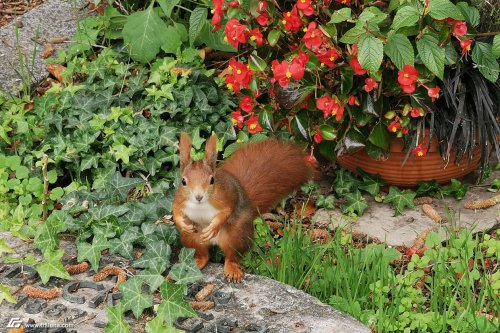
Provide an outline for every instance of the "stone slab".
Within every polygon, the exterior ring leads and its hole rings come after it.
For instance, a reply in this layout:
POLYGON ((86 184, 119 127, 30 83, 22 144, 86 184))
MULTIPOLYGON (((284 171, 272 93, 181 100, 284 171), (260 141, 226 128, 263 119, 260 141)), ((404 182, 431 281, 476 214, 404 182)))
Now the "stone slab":
MULTIPOLYGON (((24 70, 28 70, 32 78, 32 83, 38 82, 45 78, 48 74, 46 71, 46 60, 40 57, 44 50, 44 43, 51 38, 72 37, 76 31, 76 21, 85 16, 88 11, 83 9, 84 0, 50 0, 45 3, 37 7, 26 13, 19 18, 22 23, 22 27, 16 28, 16 19, 0 29, 0 91, 5 91, 10 93, 17 94, 22 84, 20 73, 19 55, 21 54, 25 57, 28 65, 24 70), (36 52, 33 68, 31 65, 35 48, 36 52), (36 43, 35 39, 41 43, 36 43)), ((55 49, 66 48, 69 42, 59 44, 53 44, 55 49)))
MULTIPOLYGON (((351 317, 332 308, 300 290, 265 277, 247 274, 242 283, 229 283, 224 280, 222 264, 209 264, 203 271, 204 279, 196 285, 203 286, 211 282, 216 285, 214 293, 216 307, 201 314, 192 322, 204 325, 197 333, 214 332, 215 327, 224 321, 236 323, 236 327, 217 327, 234 333, 245 332, 288 333, 370 333, 369 329, 351 317), (225 299, 224 303, 216 300, 225 299)), ((94 326, 94 322, 107 323, 105 306, 109 301, 110 294, 103 293, 108 297, 100 306, 92 307, 88 302, 102 292, 91 289, 80 289, 73 295, 87 298, 83 304, 74 303, 60 297, 49 300, 41 312, 34 314, 27 313, 32 306, 33 300, 28 300, 18 308, 4 301, 0 306, 0 333, 13 318, 18 318, 25 323, 32 318, 36 324, 55 325, 65 324, 64 318, 86 311, 84 315, 68 323, 67 332, 104 332, 103 328, 94 326), (63 308, 57 315, 58 307, 63 308)), ((15 249, 14 257, 23 257, 30 253, 41 260, 39 251, 34 249, 31 242, 26 242, 14 237, 9 232, 1 232, 0 237, 11 247, 15 249)), ((14 265, 3 263, 0 259, 0 282, 11 286, 11 291, 18 300, 23 300, 22 284, 14 286, 11 280, 5 280, 6 272, 14 265)), ((65 251, 63 262, 74 261, 76 254, 76 246, 72 240, 61 240, 60 245, 65 251)), ((128 267, 128 262, 121 257, 104 254, 101 259, 101 268, 109 264, 122 267, 128 267)), ((145 320, 136 320, 131 314, 127 314, 126 319, 131 325, 131 333, 144 332, 145 320)), ((91 282, 93 275, 87 272, 73 276, 73 281, 91 282)), ((51 278, 48 288, 56 286, 62 288, 72 281, 51 278)), ((113 281, 106 280, 98 283, 103 286, 105 292, 111 290, 114 285, 113 281)), ((39 279, 23 282, 37 285, 39 279)))
MULTIPOLYGON (((333 210, 319 209, 313 217, 313 222, 322 225, 329 225, 333 227, 342 226, 350 228, 357 234, 365 235, 369 238, 376 239, 391 246, 403 246, 410 247, 417 236, 427 229, 433 230, 439 233, 444 241, 447 237, 447 231, 450 227, 466 228, 474 233, 492 229, 500 225, 500 204, 483 210, 471 210, 463 208, 463 203, 468 200, 473 200, 489 198, 496 194, 488 191, 485 186, 475 186, 471 186, 464 199, 459 201, 449 197, 442 200, 434 199, 431 205, 442 217, 446 219, 446 223, 437 224, 422 212, 421 206, 417 206, 413 209, 405 209, 401 215, 394 217, 394 210, 390 205, 376 202, 369 196, 364 196, 370 204, 369 208, 355 221, 348 217, 342 215, 339 210, 333 210)), ((495 170, 484 184, 489 184, 494 178, 500 178, 500 170, 495 170)))

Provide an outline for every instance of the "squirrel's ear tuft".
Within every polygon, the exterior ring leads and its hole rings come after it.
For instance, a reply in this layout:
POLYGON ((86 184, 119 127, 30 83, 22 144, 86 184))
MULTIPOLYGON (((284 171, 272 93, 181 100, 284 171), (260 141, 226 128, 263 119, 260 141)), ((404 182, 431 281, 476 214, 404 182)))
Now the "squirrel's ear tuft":
POLYGON ((205 159, 207 163, 211 168, 215 170, 217 158, 217 137, 214 133, 207 141, 206 143, 205 150, 205 159))
POLYGON ((186 132, 181 132, 180 140, 179 145, 180 162, 180 166, 181 172, 186 167, 191 160, 191 140, 189 136, 186 132))

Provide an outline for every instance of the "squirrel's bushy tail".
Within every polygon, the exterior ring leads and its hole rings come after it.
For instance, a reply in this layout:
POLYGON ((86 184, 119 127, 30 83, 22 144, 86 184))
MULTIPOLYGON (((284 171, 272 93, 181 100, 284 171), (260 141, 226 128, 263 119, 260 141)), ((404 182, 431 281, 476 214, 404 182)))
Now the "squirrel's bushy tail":
POLYGON ((222 164, 221 168, 236 177, 242 186, 249 198, 255 211, 262 213, 266 212, 275 204, 287 194, 294 190, 313 177, 315 172, 315 167, 306 161, 307 153, 303 151, 300 147, 290 143, 286 143, 275 139, 267 139, 259 142, 245 144, 237 150, 226 160, 222 164))

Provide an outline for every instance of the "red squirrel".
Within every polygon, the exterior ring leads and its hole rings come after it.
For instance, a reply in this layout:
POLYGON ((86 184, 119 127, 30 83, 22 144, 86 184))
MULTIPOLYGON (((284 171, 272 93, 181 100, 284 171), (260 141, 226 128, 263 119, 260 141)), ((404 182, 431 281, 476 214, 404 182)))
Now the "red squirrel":
POLYGON ((191 141, 188 135, 183 132, 180 138, 179 148, 180 152, 180 172, 182 180, 177 189, 173 203, 173 218, 181 236, 181 241, 185 247, 194 248, 197 266, 201 269, 206 265, 209 259, 209 246, 218 245, 225 254, 224 275, 228 281, 238 282, 242 280, 243 273, 239 265, 240 258, 252 245, 254 232, 253 221, 258 214, 266 212, 283 197, 313 177, 314 167, 306 161, 307 154, 298 146, 275 139, 268 139, 253 143, 244 144, 217 168, 217 138, 214 134, 207 140, 204 159, 197 161, 191 160, 191 141))

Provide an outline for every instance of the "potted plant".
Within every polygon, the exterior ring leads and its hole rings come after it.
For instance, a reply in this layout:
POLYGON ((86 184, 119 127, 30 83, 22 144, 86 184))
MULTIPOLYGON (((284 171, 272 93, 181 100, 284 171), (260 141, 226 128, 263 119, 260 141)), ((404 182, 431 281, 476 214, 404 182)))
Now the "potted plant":
MULTIPOLYGON (((494 33, 479 33, 476 29, 480 21, 479 10, 467 1, 433 0, 384 1, 330 0, 319 1, 305 0, 277 2, 266 1, 246 2, 213 0, 212 21, 215 30, 223 29, 226 41, 239 51, 220 74, 227 86, 240 99, 239 109, 232 113, 233 122, 239 130, 238 138, 243 141, 251 134, 262 132, 289 132, 306 140, 311 150, 311 160, 320 155, 334 159, 338 154, 340 163, 361 161, 364 168, 370 160, 346 155, 362 149, 364 154, 375 160, 385 160, 381 170, 395 170, 399 178, 407 179, 410 174, 425 178, 435 176, 411 171, 411 163, 417 163, 417 169, 426 170, 425 160, 431 162, 439 175, 456 163, 461 171, 468 172, 476 168, 480 162, 484 167, 493 151, 498 156, 500 90, 498 82, 500 47, 500 37, 494 33), (388 165, 391 155, 400 159, 388 165), (436 159, 430 157, 434 150, 440 155, 436 159)), ((438 180, 442 182, 461 175, 455 172, 438 180)), ((349 168, 356 169, 357 165, 345 164, 349 168)))

